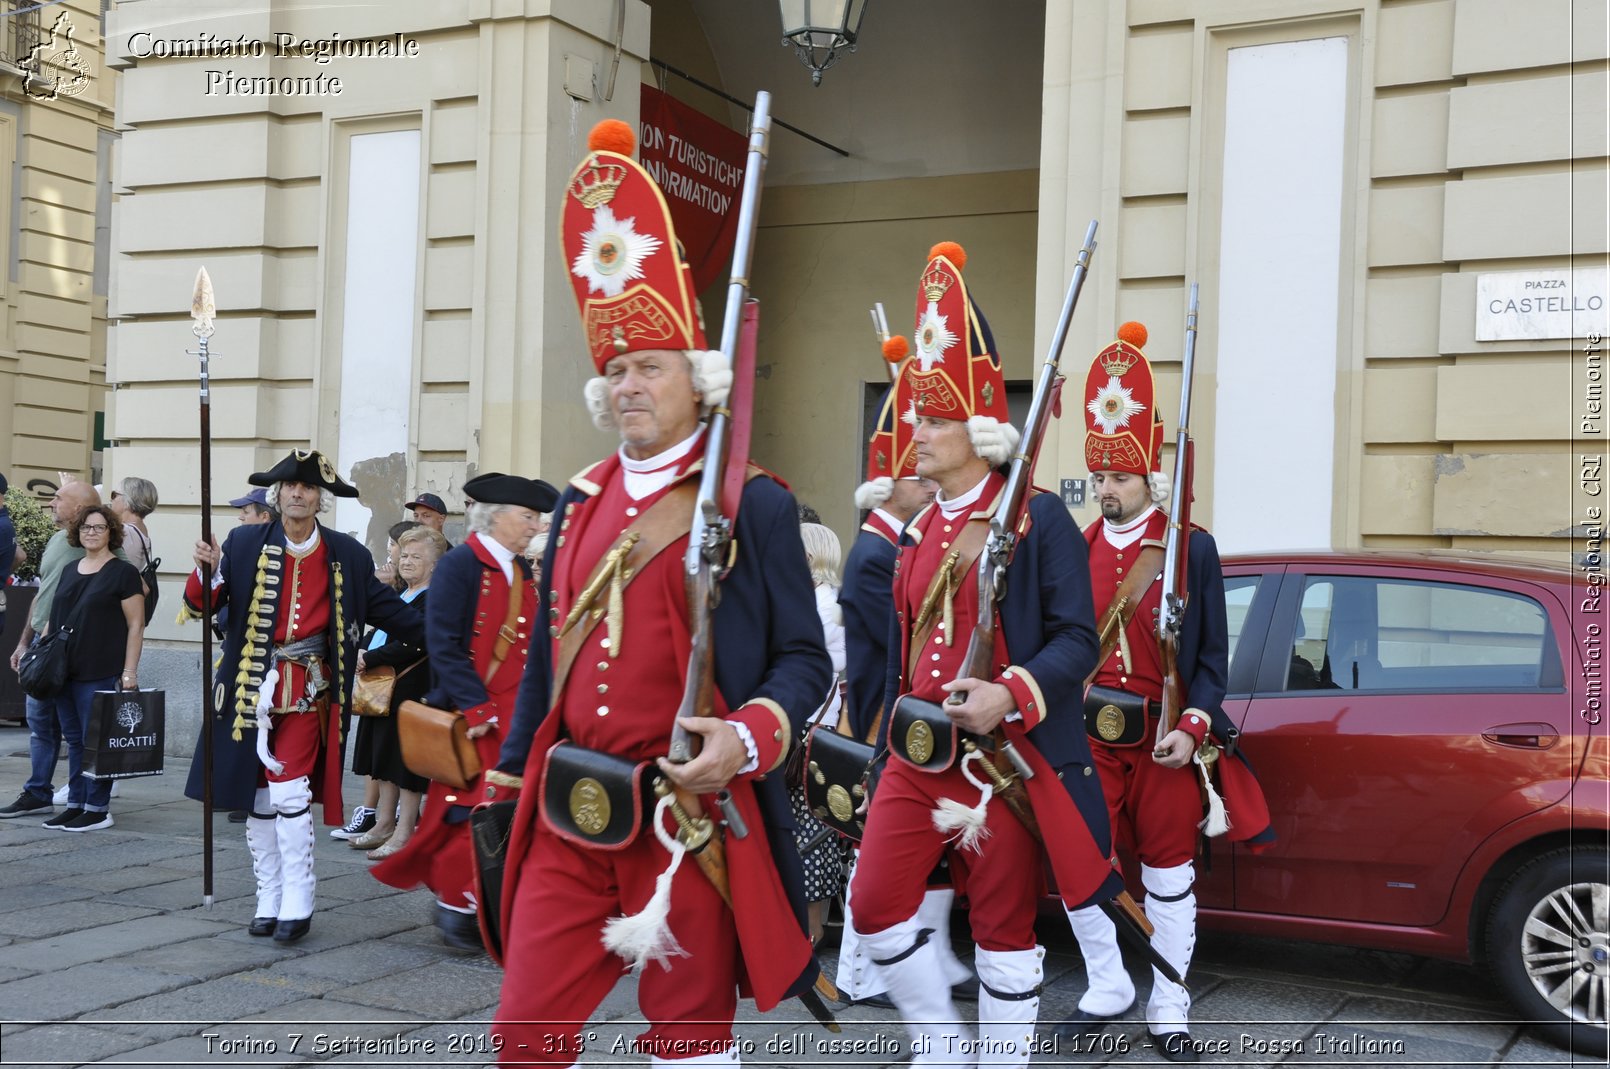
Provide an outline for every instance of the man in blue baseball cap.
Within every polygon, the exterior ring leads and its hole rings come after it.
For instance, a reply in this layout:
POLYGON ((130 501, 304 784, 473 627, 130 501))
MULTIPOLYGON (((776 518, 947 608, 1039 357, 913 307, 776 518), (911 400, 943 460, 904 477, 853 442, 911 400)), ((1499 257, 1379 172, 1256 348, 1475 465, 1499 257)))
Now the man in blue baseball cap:
POLYGON ((240 510, 239 520, 242 525, 264 524, 271 522, 278 514, 269 502, 267 489, 261 488, 254 488, 244 495, 229 501, 229 505, 240 510))

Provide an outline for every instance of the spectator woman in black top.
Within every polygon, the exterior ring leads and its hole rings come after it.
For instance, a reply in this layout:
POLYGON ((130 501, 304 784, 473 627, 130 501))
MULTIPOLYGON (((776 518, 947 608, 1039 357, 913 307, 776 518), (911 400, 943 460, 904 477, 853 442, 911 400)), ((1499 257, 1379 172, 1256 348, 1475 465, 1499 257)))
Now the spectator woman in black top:
POLYGON ((124 527, 110 507, 97 504, 85 507, 70 521, 67 531, 68 545, 85 550, 84 557, 64 568, 51 609, 49 632, 64 626, 73 627, 67 686, 55 700, 58 723, 68 746, 69 793, 67 810, 42 823, 46 827, 79 833, 113 826, 109 809, 111 780, 91 780, 81 775, 84 746, 95 691, 136 688, 144 625, 144 594, 139 572, 131 563, 113 556, 123 543, 124 527))

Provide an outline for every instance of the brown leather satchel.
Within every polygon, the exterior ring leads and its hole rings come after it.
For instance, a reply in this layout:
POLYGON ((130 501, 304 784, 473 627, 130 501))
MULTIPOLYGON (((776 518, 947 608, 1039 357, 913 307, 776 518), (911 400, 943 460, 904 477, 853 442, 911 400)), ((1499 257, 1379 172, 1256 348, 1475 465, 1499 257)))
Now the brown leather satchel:
POLYGON ((349 710, 355 715, 367 717, 384 717, 390 715, 392 698, 396 681, 424 662, 423 658, 399 671, 390 666, 380 666, 369 668, 355 675, 349 710))
POLYGON ((482 772, 482 764, 475 743, 467 737, 468 724, 463 712, 434 708, 415 701, 405 701, 398 709, 399 738, 406 767, 417 774, 461 790, 469 789, 482 772))
MULTIPOLYGON (((407 700, 398 709, 399 738, 404 764, 416 774, 461 790, 469 790, 484 770, 476 745, 467 735, 467 719, 461 711, 440 709, 407 700)), ((507 614, 494 642, 492 659, 481 676, 489 685, 512 650, 522 599, 518 570, 516 581, 510 588, 507 614)))

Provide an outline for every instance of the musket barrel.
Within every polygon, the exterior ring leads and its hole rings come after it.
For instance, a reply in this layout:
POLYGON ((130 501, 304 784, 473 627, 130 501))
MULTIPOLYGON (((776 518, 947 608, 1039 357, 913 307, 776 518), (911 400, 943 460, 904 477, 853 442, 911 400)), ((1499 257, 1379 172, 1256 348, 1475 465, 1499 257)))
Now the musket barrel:
MULTIPOLYGON (((1181 406, 1177 429, 1170 514, 1171 536, 1184 521, 1184 510, 1190 491, 1186 484, 1189 457, 1189 424, 1198 312, 1198 284, 1191 283, 1182 367, 1181 406)), ((1157 629, 1160 639, 1165 629, 1179 627, 1181 620, 1177 607, 1180 594, 1177 585, 1181 537, 1166 538, 1167 545, 1163 570, 1162 611, 1159 615, 1157 629)))
POLYGON ((1032 466, 1050 412, 1054 383, 1072 319, 1096 244, 1097 220, 1091 220, 1070 283, 1022 432, 1021 453, 1029 459, 1028 463, 1012 463, 1003 499, 1003 508, 996 514, 999 521, 1023 495, 1033 475, 1032 466))

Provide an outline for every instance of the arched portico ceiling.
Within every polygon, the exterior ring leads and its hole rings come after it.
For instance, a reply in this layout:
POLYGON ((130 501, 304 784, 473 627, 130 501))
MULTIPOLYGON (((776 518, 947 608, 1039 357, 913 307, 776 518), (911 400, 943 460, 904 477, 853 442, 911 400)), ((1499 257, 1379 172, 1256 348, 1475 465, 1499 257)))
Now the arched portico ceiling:
MULTIPOLYGON (((688 0, 701 24, 725 91, 749 101, 760 88, 772 93, 774 115, 850 152, 848 159, 781 129, 774 131, 766 181, 779 185, 846 182, 1030 169, 1039 167, 1045 0, 869 0, 858 51, 843 56, 824 76, 821 87, 812 87, 809 71, 781 41, 780 13, 775 0, 688 0)), ((656 0, 654 18, 674 17, 680 5, 656 0)), ((729 121, 741 129, 745 117, 734 107, 729 121)), ((677 57, 652 49, 656 57, 678 66, 677 57)), ((713 99, 707 110, 720 114, 713 99)))

